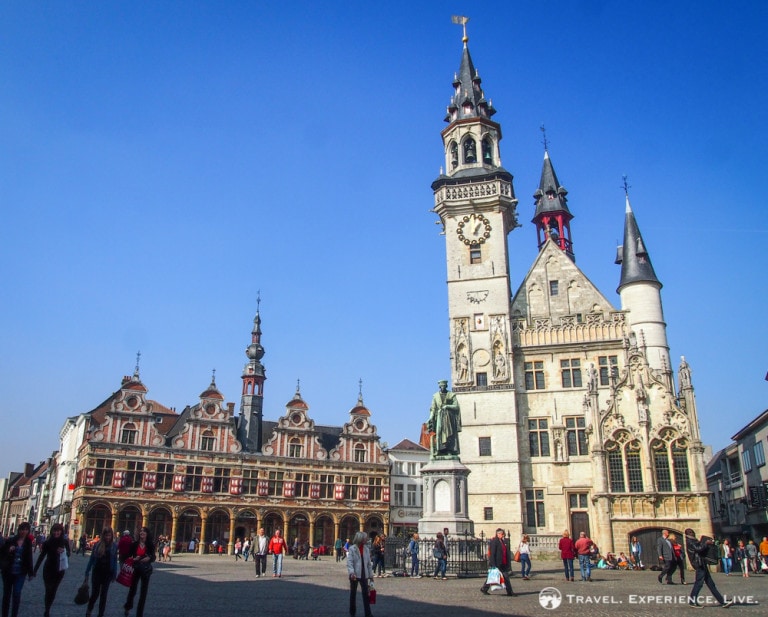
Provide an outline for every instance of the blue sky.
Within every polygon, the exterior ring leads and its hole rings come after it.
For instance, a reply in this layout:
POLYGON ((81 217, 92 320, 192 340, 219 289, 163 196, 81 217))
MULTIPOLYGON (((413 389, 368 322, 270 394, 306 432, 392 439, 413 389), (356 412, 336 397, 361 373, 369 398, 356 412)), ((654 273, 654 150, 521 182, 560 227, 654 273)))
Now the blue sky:
POLYGON ((546 124, 552 162, 569 195, 576 262, 617 308, 619 268, 613 262, 624 219, 623 173, 629 176, 631 202, 659 277, 673 360, 685 355, 693 370, 703 438, 716 449, 767 405, 766 249, 768 234, 765 199, 767 82, 763 31, 768 23, 766 2, 266 2, 7 2, 0 4, 0 202, 4 225, 0 253, 3 299, 0 309, 0 415, 6 432, 0 457, 0 475, 43 459, 56 449, 65 418, 92 409, 117 389, 141 350, 141 376, 153 399, 179 410, 197 402, 216 368, 216 382, 228 401, 239 403, 242 371, 259 289, 266 368, 265 416, 276 420, 301 379, 301 392, 316 423, 341 425, 356 402, 361 377, 364 399, 385 442, 417 438, 437 380, 450 375, 443 238, 435 224, 430 186, 443 164, 440 131, 461 54, 461 28, 450 23, 451 14, 469 14, 470 50, 503 129, 502 162, 514 175, 522 227, 509 235, 513 293, 536 256, 532 193, 537 188, 543 153, 539 125, 546 124))

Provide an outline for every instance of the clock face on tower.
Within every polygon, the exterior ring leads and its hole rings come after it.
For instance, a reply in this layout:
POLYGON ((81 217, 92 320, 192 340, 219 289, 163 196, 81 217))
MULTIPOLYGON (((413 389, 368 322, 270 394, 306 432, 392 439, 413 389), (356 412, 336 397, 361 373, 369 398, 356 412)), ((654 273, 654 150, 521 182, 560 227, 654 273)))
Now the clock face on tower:
POLYGON ((490 236, 491 226, 487 218, 480 214, 476 213, 464 216, 459 222, 457 229, 458 238, 466 245, 481 244, 485 242, 490 236))

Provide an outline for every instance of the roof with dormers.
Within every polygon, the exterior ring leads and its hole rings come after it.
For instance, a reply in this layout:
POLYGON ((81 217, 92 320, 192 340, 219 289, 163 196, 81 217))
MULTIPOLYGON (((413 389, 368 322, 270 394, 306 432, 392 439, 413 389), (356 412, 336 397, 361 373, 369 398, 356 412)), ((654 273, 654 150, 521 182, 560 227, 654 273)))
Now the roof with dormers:
POLYGON ((547 151, 545 151, 544 159, 539 187, 534 194, 536 209, 534 217, 534 221, 542 214, 549 212, 565 212, 570 214, 567 204, 567 191, 559 182, 547 151))
POLYGON ((428 449, 406 438, 394 446, 389 448, 390 451, 400 451, 421 452, 428 451, 428 449))

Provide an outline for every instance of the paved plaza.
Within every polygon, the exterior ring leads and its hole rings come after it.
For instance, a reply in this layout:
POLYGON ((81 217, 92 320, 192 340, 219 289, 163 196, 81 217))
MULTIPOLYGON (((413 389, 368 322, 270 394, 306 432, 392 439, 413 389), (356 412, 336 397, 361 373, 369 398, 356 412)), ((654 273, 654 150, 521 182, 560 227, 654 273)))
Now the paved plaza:
MULTIPOLYGON (((374 579, 379 601, 372 608, 374 617, 424 617, 514 615, 542 615, 592 617, 611 616, 634 617, 686 614, 697 614, 703 612, 679 604, 680 598, 690 592, 690 585, 663 586, 658 584, 656 571, 594 571, 593 583, 565 583, 555 561, 534 560, 531 581, 522 581, 518 575, 511 578, 516 597, 508 597, 501 591, 487 596, 480 593, 481 579, 455 579, 437 581, 431 578, 414 579, 391 577, 374 579), (540 590, 555 587, 561 593, 561 605, 553 610, 545 610, 540 603, 540 590)), ((230 556, 205 556, 180 554, 169 563, 156 563, 150 586, 145 617, 210 617, 248 614, 253 617, 290 617, 301 615, 324 617, 346 617, 348 613, 348 583, 345 563, 336 563, 333 557, 315 561, 285 560, 282 578, 271 578, 271 556, 266 578, 255 579, 253 562, 236 561, 230 556)), ((738 575, 725 576, 717 572, 713 577, 721 593, 736 597, 737 604, 728 610, 740 616, 765 616, 768 605, 768 576, 755 576, 745 579, 738 575)), ((76 554, 63 581, 51 617, 85 617, 85 607, 73 604, 74 593, 82 581, 87 559, 76 554)), ((43 617, 43 583, 41 570, 38 577, 24 586, 20 617, 43 617)), ((113 582, 110 588, 106 617, 123 617, 122 606, 128 589, 113 582)), ((704 615, 714 615, 724 612, 717 604, 710 604, 704 615)), ((363 615, 358 591, 358 617, 363 615)))

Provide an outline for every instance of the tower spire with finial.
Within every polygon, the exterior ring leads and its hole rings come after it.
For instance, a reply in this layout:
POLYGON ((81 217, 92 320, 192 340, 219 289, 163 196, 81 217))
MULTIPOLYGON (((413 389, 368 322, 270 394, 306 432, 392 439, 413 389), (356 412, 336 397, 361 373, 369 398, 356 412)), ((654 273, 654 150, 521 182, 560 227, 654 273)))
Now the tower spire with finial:
POLYGON ((461 25, 463 29, 463 34, 462 41, 466 47, 468 40, 466 25, 471 18, 464 16, 454 15, 450 18, 454 24, 461 25))
POLYGON ((140 381, 140 371, 139 369, 141 353, 139 350, 136 355, 136 362, 135 369, 133 377, 138 381, 140 381))
POLYGON ((544 123, 542 123, 540 127, 540 131, 542 132, 543 138, 542 142, 544 146, 545 154, 548 153, 548 147, 549 143, 546 134, 546 129, 544 123))
POLYGON ((242 375, 241 415, 238 436, 246 451, 255 452, 261 452, 263 433, 262 435, 263 391, 266 378, 265 369, 261 361, 266 351, 261 344, 260 291, 257 291, 257 309, 251 334, 251 343, 245 350, 248 361, 244 367, 242 375))

